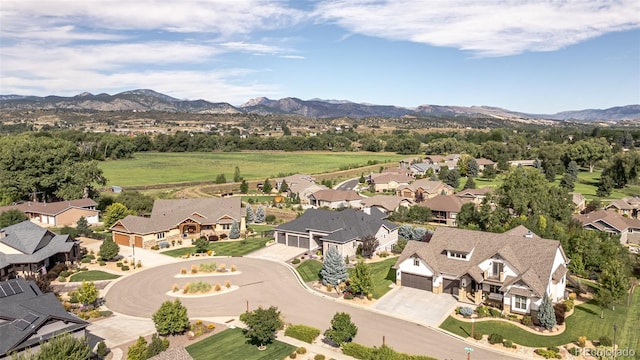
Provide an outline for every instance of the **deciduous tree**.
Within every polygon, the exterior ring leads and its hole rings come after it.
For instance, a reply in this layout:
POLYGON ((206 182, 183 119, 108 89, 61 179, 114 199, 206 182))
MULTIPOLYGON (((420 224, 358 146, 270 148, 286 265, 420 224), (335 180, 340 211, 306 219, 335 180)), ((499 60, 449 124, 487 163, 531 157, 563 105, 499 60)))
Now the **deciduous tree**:
POLYGON ((102 258, 106 260, 110 260, 114 258, 118 255, 119 251, 119 246, 113 240, 109 239, 105 239, 101 245, 100 248, 99 253, 102 258))
POLYGON ((371 235, 367 235, 361 239, 361 255, 366 258, 370 258, 374 255, 375 251, 379 245, 379 241, 378 240, 375 236, 371 235))
POLYGON ((77 289, 76 294, 77 299, 84 305, 88 305, 93 304, 98 300, 99 292, 94 283, 92 282, 83 281, 80 287, 77 289))
POLYGON ((0 228, 4 228, 21 222, 25 221, 29 219, 27 215, 21 211, 16 209, 11 209, 0 213, 0 228))
POLYGON ((245 334, 252 344, 262 346, 271 343, 275 338, 276 331, 285 327, 280 315, 280 311, 274 306, 272 306, 267 309, 260 307, 253 311, 244 313, 240 315, 240 320, 248 326, 244 331, 245 334))
POLYGON ((335 344, 340 345, 346 342, 350 342, 357 334, 358 328, 351 320, 349 313, 339 312, 334 315, 331 321, 331 327, 325 331, 324 336, 334 342, 335 344))
POLYGON ((138 340, 132 345, 128 348, 127 355, 127 360, 146 360, 147 342, 142 336, 139 336, 138 340))
POLYGON ((204 237, 200 237, 194 241, 195 249, 196 253, 203 253, 207 252, 209 244, 209 243, 208 239, 204 237))
POLYGON ((104 212, 102 216, 103 222, 106 227, 110 227, 119 220, 123 219, 128 215, 134 215, 134 213, 121 203, 116 202, 108 206, 104 212))
POLYGON ((361 259, 356 265, 354 270, 350 277, 349 285, 354 294, 368 294, 372 291, 373 285, 373 281, 370 268, 368 264, 361 259))
POLYGON ((65 360, 69 359, 76 360, 91 359, 91 350, 86 338, 78 338, 68 334, 64 334, 55 337, 43 343, 35 354, 28 359, 33 360, 65 360))
POLYGON ((152 316, 158 334, 163 335, 169 335, 180 334, 189 329, 189 320, 186 307, 182 305, 179 299, 177 299, 173 302, 169 301, 165 301, 157 311, 152 316))

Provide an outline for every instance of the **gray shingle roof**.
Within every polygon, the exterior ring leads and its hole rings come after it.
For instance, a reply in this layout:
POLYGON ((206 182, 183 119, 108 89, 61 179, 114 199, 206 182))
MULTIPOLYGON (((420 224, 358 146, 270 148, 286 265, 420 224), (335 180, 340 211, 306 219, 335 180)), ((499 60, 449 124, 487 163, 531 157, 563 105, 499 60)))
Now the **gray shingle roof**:
POLYGON ((342 211, 334 211, 319 209, 308 209, 303 215, 289 222, 277 226, 274 231, 288 231, 300 233, 306 233, 310 230, 316 230, 330 234, 322 239, 333 242, 344 243, 356 239, 360 239, 369 235, 375 235, 382 225, 392 230, 396 229, 398 226, 390 221, 382 220, 376 216, 368 215, 361 211, 357 211, 353 209, 346 209, 342 211))
POLYGON ((552 274, 552 269, 556 251, 560 247, 560 243, 555 240, 543 239, 537 236, 528 237, 524 234, 532 233, 522 225, 507 232, 500 234, 479 231, 440 227, 435 232, 430 242, 409 241, 396 263, 396 267, 408 258, 415 255, 422 259, 437 273, 444 273, 459 276, 468 274, 476 278, 479 272, 478 265, 485 260, 498 254, 520 273, 519 279, 533 289, 536 294, 541 295, 545 292, 546 285, 552 274), (469 261, 447 258, 446 251, 456 249, 474 249, 469 261))
POLYGON ((0 268, 4 268, 10 264, 31 263, 37 263, 58 253, 65 253, 70 251, 77 242, 72 239, 67 235, 58 235, 27 220, 23 222, 7 227, 3 229, 6 236, 0 239, 0 243, 10 247, 21 253, 0 253, 0 268))
POLYGON ((1 284, 15 283, 24 291, 6 296, 0 296, 0 319, 6 320, 0 323, 0 354, 5 354, 10 351, 19 350, 26 346, 38 344, 40 337, 46 339, 53 335, 53 331, 42 333, 42 326, 51 322, 57 322, 59 326, 53 327, 57 334, 85 328, 89 323, 80 319, 65 311, 63 307, 53 293, 42 294, 34 282, 19 278, 0 283, 1 284), (39 337, 32 338, 37 332, 39 337))

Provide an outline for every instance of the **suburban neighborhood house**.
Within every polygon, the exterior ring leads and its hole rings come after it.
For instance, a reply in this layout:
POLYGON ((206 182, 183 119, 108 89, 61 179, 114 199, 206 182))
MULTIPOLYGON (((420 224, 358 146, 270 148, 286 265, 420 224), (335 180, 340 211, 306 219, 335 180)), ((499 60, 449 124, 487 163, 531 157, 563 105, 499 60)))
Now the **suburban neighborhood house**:
POLYGON ((321 184, 317 184, 312 176, 308 175, 295 174, 281 179, 276 180, 276 185, 275 187, 279 192, 284 181, 288 186, 287 193, 287 197, 291 198, 296 197, 300 200, 300 205, 309 205, 309 196, 315 192, 327 189, 327 187, 321 184))
POLYGON ((94 200, 87 198, 74 200, 47 203, 39 202, 26 202, 14 205, 0 207, 0 213, 14 209, 24 212, 32 222, 42 226, 76 226, 77 222, 81 217, 85 217, 90 225, 99 223, 99 212, 96 208, 97 204, 94 200))
POLYGON ((572 203, 574 204, 576 213, 582 213, 586 208, 586 198, 581 193, 573 192, 569 194, 572 196, 572 203))
POLYGON ((4 280, 18 276, 23 276, 37 274, 46 274, 47 270, 51 268, 58 263, 68 263, 73 262, 80 258, 80 251, 79 242, 66 235, 58 235, 27 220, 20 223, 12 225, 0 230, 0 280, 4 280))
POLYGON ((155 200, 150 218, 130 215, 118 221, 110 228, 115 242, 121 245, 148 248, 157 244, 162 241, 168 241, 186 238, 197 238, 201 236, 228 234, 234 221, 238 223, 241 233, 246 231, 245 217, 242 210, 240 197, 230 197, 226 198, 174 199, 155 200))
POLYGON ((371 190, 375 192, 394 191, 400 186, 409 184, 413 179, 405 173, 389 172, 382 172, 384 173, 372 174, 371 173, 369 181, 371 190))
POLYGON ((431 209, 432 215, 431 222, 434 223, 453 227, 457 226, 457 214, 461 211, 462 205, 468 202, 472 202, 472 200, 457 196, 458 195, 439 195, 428 199, 418 205, 419 206, 427 207, 431 209))
POLYGON ((402 197, 413 199, 417 202, 420 202, 426 199, 434 197, 438 195, 450 195, 454 193, 454 188, 442 182, 425 179, 421 179, 409 184, 399 186, 396 190, 396 195, 402 197))
POLYGON ((413 201, 409 199, 396 196, 388 195, 376 195, 366 198, 362 198, 361 202, 363 211, 366 213, 371 214, 371 209, 375 208, 380 211, 386 215, 388 215, 398 210, 402 206, 407 208, 413 205, 413 201))
POLYGON ((600 210, 595 212, 579 215, 574 215, 574 219, 578 220, 582 225, 586 229, 605 232, 620 236, 620 244, 640 244, 640 220, 624 216, 615 211, 607 210, 600 210))
POLYGON ((618 214, 633 218, 638 219, 640 211, 640 197, 637 196, 633 197, 627 197, 613 201, 606 206, 604 210, 611 210, 617 212, 618 214))
POLYGON ((472 202, 477 205, 480 205, 486 197, 494 192, 493 188, 489 187, 485 187, 478 189, 465 189, 455 194, 458 197, 464 200, 472 202))
POLYGON ((11 280, 0 282, 0 358, 13 357, 8 354, 19 353, 27 349, 37 349, 42 341, 46 341, 55 336, 68 333, 74 336, 85 337, 85 330, 89 323, 67 312, 54 293, 42 293, 34 282, 19 278, 11 280))
POLYGON ((409 241, 395 265, 397 285, 421 289, 435 293, 446 293, 457 297, 458 301, 479 304, 483 303, 497 306, 505 312, 532 316, 534 322, 537 318, 537 312, 545 292, 554 303, 564 299, 568 259, 563 250, 559 241, 540 238, 524 227, 520 226, 502 234, 452 228, 437 228, 429 242, 409 241))
POLYGON ((361 206, 361 201, 362 197, 354 190, 346 190, 346 191, 330 189, 320 190, 315 192, 309 196, 309 201, 310 205, 318 208, 321 207, 327 207, 331 209, 345 208, 350 207, 359 209, 361 206))
POLYGON ((347 209, 340 211, 336 211, 317 209, 309 209, 299 217, 289 222, 280 225, 273 229, 276 243, 312 250, 320 247, 324 253, 331 247, 335 247, 342 256, 354 256, 362 239, 368 236, 375 236, 379 243, 377 250, 390 250, 393 244, 397 244, 398 236, 398 226, 375 215, 369 215, 363 212, 352 209, 347 209))

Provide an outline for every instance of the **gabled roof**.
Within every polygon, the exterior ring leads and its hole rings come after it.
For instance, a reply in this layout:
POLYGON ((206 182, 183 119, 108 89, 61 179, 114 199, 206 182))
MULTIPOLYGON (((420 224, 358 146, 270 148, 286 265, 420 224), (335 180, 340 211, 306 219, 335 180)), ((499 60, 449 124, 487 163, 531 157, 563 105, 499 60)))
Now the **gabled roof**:
POLYGON ((402 202, 411 202, 409 199, 397 196, 389 195, 375 195, 371 197, 362 198, 361 202, 363 206, 370 207, 376 206, 381 207, 388 211, 395 211, 399 207, 402 202))
POLYGON ((455 212, 459 212, 463 204, 468 202, 470 200, 461 198, 455 195, 436 195, 435 197, 427 199, 418 205, 420 206, 427 207, 433 210, 438 211, 455 212))
POLYGON ((468 274, 478 281, 482 282, 482 275, 478 266, 484 261, 493 257, 497 254, 520 272, 517 279, 510 279, 510 285, 520 279, 534 290, 535 294, 542 295, 546 290, 546 284, 552 273, 556 251, 561 248, 559 241, 539 238, 537 235, 527 236, 530 231, 522 226, 501 234, 454 228, 438 227, 429 242, 409 241, 396 263, 396 267, 415 254, 428 264, 436 273, 453 275, 458 277, 468 274), (468 261, 447 257, 447 250, 464 249, 474 249, 468 261))
POLYGON ((0 355, 12 351, 16 351, 28 346, 38 345, 41 336, 44 340, 57 334, 84 329, 90 324, 65 311, 63 307, 53 293, 42 294, 34 282, 19 278, 0 283, 0 319, 4 319, 7 321, 0 321, 0 355), (57 323, 49 330, 44 330, 43 325, 57 323), (15 289, 6 294, 2 289, 15 289))
POLYGON ((483 158, 478 158, 474 160, 476 160, 477 164, 483 166, 492 165, 496 164, 496 163, 489 159, 483 158))
POLYGON ((455 189, 452 187, 440 181, 434 181, 426 179, 419 179, 408 185, 402 185, 397 190, 408 189, 414 192, 421 188, 425 193, 433 194, 440 194, 444 190, 451 192, 455 189))
POLYGON ((617 199, 608 204, 604 209, 615 208, 622 210, 632 210, 637 207, 629 203, 623 199, 617 199))
POLYGON ((440 168, 441 167, 437 164, 426 163, 422 162, 424 163, 417 163, 410 166, 410 169, 414 169, 418 172, 423 173, 427 171, 430 168, 434 169, 434 171, 439 172, 440 168))
POLYGON ((343 190, 328 189, 324 190, 315 191, 311 196, 317 200, 320 201, 336 202, 339 201, 350 201, 362 199, 362 198, 356 191, 352 190, 343 190))
POLYGON ((319 209, 309 209, 299 217, 289 222, 277 226, 273 231, 288 231, 300 233, 306 233, 311 230, 327 233, 328 234, 323 240, 342 243, 376 234, 381 227, 384 226, 391 230, 397 229, 397 225, 393 223, 354 209, 347 209, 340 211, 335 211, 319 209))
POLYGON ((145 234, 164 231, 174 228, 184 220, 190 218, 199 223, 205 225, 213 225, 221 218, 227 216, 239 222, 242 218, 241 197, 230 197, 226 198, 175 199, 163 199, 155 200, 152 211, 151 216, 148 218, 130 215, 115 223, 110 229, 117 230, 121 225, 128 233, 145 234))
POLYGON ((577 206, 578 205, 579 205, 585 201, 586 201, 586 199, 583 194, 575 192, 570 193, 572 196, 572 203, 577 206))
POLYGON ((39 262, 58 253, 65 253, 70 251, 76 243, 69 235, 58 235, 27 220, 20 223, 2 229, 4 233, 3 237, 0 237, 0 243, 16 250, 16 253, 0 253, 0 269, 10 264, 18 264, 23 263, 27 264, 39 262))
POLYGON ((412 179, 411 177, 405 174, 400 173, 388 172, 389 173, 374 174, 370 180, 375 184, 387 184, 392 181, 400 183, 409 183, 412 179))
POLYGON ((487 186, 482 188, 476 189, 465 189, 458 192, 455 195, 459 197, 472 197, 485 196, 494 192, 493 188, 487 186))
POLYGON ((82 199, 47 203, 39 202, 26 202, 14 205, 0 207, 0 213, 12 209, 16 209, 26 213, 34 213, 54 216, 63 212, 71 208, 88 208, 97 206, 97 203, 93 200, 89 198, 84 198, 82 199))
POLYGON ((601 231, 605 231, 608 226, 622 233, 630 228, 640 229, 640 220, 626 217, 615 212, 616 211, 599 210, 597 211, 585 214, 579 214, 572 216, 577 220, 585 227, 591 226, 601 231))

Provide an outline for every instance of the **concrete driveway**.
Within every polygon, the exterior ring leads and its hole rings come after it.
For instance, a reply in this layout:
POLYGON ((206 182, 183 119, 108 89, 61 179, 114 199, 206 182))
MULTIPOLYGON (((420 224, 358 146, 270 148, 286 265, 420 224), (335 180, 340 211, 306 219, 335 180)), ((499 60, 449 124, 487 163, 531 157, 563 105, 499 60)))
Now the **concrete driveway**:
MULTIPOLYGON (((218 263, 224 262, 236 265, 240 273, 217 277, 210 282, 221 283, 227 280, 240 288, 227 294, 201 298, 181 298, 182 303, 187 307, 189 318, 235 317, 251 308, 277 306, 288 323, 309 325, 324 330, 330 326, 330 320, 336 312, 348 312, 359 328, 355 341, 370 346, 380 346, 384 335, 387 344, 400 352, 429 355, 441 359, 466 359, 465 348, 469 343, 431 327, 419 324, 404 317, 396 317, 371 309, 364 308, 319 295, 306 289, 290 267, 278 262, 244 257, 225 260, 217 259, 218 263)), ((188 282, 207 279, 175 278, 182 268, 210 260, 194 259, 143 270, 116 281, 106 294, 106 306, 113 311, 132 316, 150 318, 163 301, 175 299, 166 295, 174 283, 181 287, 188 282)), ((490 360, 513 359, 518 357, 475 346, 474 360, 490 360)))
POLYGON ((401 317, 422 323, 437 327, 452 313, 457 305, 456 299, 452 296, 448 294, 436 294, 427 291, 405 287, 399 287, 392 290, 375 303, 373 308, 401 317))
MULTIPOLYGON (((290 260, 308 251, 303 248, 299 248, 282 244, 277 243, 272 245, 259 249, 245 256, 245 257, 256 258, 260 258, 269 260, 273 260, 285 262, 290 260)), ((315 251, 310 252, 315 254, 315 251)))

